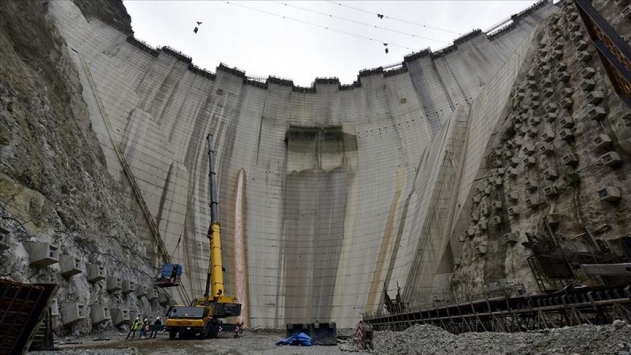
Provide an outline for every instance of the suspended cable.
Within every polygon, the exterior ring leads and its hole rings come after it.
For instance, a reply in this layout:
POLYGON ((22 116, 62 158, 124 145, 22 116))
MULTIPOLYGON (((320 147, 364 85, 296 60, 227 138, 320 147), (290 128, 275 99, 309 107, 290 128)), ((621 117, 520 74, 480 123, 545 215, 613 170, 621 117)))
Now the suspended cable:
POLYGON ((387 44, 390 46, 402 48, 410 50, 415 50, 409 47, 392 43, 388 41, 384 41, 344 31, 328 27, 297 19, 258 9, 249 7, 238 3, 230 2, 226 2, 227 4, 242 7, 250 10, 259 12, 273 16, 305 24, 317 27, 348 35, 372 41, 374 42, 387 44))
POLYGON ((421 36, 406 32, 396 30, 379 26, 374 25, 367 23, 334 15, 313 10, 286 3, 276 2, 278 4, 282 4, 286 6, 286 7, 290 7, 298 9, 303 11, 315 13, 321 15, 330 17, 366 26, 374 28, 388 31, 401 34, 410 36, 416 38, 424 39, 445 44, 449 44, 450 43, 441 40, 437 40, 432 38, 421 36))
POLYGON ((349 8, 361 12, 369 14, 378 16, 380 18, 386 18, 392 20, 401 22, 435 30, 446 32, 453 34, 461 35, 462 33, 457 32, 445 29, 443 29, 423 24, 413 22, 401 19, 390 17, 385 15, 372 12, 357 8, 339 3, 334 2, 329 0, 328 2, 339 6, 349 8))

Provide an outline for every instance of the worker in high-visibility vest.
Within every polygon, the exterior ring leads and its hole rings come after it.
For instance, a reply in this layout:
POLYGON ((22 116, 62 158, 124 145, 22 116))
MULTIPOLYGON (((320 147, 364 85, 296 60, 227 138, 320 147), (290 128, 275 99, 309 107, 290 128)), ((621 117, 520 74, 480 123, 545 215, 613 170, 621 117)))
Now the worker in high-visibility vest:
POLYGON ((141 322, 139 318, 136 318, 136 319, 130 328, 130 330, 127 335, 126 339, 130 339, 129 338, 131 334, 131 339, 134 339, 136 331, 137 330, 139 329, 142 323, 141 322))

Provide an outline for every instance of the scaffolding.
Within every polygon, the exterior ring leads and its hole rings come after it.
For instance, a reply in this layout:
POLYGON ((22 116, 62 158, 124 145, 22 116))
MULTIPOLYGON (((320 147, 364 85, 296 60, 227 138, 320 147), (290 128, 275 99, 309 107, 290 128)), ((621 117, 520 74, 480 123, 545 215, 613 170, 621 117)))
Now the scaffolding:
MULTIPOLYGON (((58 284, 26 284, 0 279, 0 325, 3 335, 0 339, 0 354, 25 354, 27 350, 35 338, 42 323, 48 312, 52 299, 58 288, 58 284)), ((48 341, 52 344, 52 337, 49 330, 43 338, 38 338, 39 343, 48 341)))

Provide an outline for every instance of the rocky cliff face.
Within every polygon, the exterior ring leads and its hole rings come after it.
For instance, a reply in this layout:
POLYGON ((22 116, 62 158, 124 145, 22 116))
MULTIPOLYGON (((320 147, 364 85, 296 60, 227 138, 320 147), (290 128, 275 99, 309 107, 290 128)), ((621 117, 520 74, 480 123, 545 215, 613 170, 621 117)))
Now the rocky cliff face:
MULTIPOLYGON (((498 124, 486 152, 486 161, 471 197, 472 205, 468 228, 461 237, 463 252, 452 278, 455 293, 461 295, 481 295, 485 292, 539 292, 556 289, 572 283, 594 284, 598 279, 584 273, 581 264, 603 263, 628 261, 631 254, 631 203, 628 197, 631 193, 631 110, 615 92, 573 2, 564 2, 561 11, 550 18, 538 32, 525 65, 513 88, 511 101, 504 120, 498 124)), ((594 5, 621 35, 629 38, 631 31, 630 25, 610 1, 593 1, 594 5)))
POLYGON ((138 242, 134 219, 121 194, 121 188, 108 174, 104 156, 92 129, 81 94, 82 88, 76 71, 71 62, 66 45, 47 15, 48 1, 31 0, 27 1, 4 1, 0 11, 0 116, 0 157, 1 161, 0 184, 0 224, 11 232, 9 246, 0 259, 0 277, 27 282, 55 282, 61 286, 56 298, 59 309, 70 302, 85 305, 86 320, 69 327, 61 327, 69 319, 62 314, 54 321, 60 333, 73 332, 89 332, 92 328, 90 305, 99 304, 112 309, 118 308, 136 310, 141 314, 157 313, 162 310, 157 303, 134 297, 123 296, 120 291, 112 293, 107 292, 104 281, 89 283, 86 278, 88 265, 102 265, 124 279, 151 286, 151 276, 156 272, 147 266, 144 246, 138 242), (25 247, 35 241, 48 243, 58 248, 61 258, 72 256, 78 259, 82 274, 62 277, 63 268, 56 264, 44 267, 35 266, 25 247))

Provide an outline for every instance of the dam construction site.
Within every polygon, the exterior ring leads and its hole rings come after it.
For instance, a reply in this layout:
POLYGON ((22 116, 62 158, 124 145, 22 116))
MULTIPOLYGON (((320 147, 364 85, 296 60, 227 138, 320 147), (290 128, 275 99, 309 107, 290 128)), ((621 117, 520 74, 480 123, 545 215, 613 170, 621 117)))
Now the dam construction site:
POLYGON ((303 87, 286 78, 248 76, 247 70, 220 63, 213 72, 197 65, 195 59, 170 46, 152 47, 136 36, 123 0, 0 0, 0 354, 338 354, 349 352, 392 354, 630 355, 631 347, 631 0, 540 0, 487 30, 473 29, 440 50, 425 49, 407 54, 397 64, 359 70, 355 82, 343 83, 336 77, 314 78, 311 86, 303 87))

